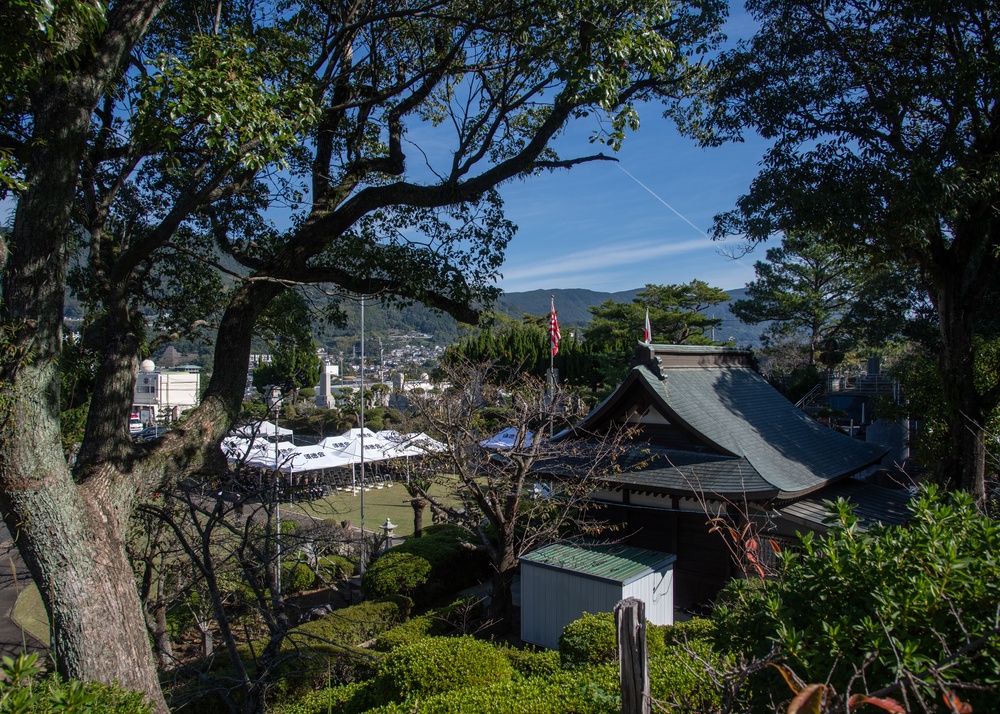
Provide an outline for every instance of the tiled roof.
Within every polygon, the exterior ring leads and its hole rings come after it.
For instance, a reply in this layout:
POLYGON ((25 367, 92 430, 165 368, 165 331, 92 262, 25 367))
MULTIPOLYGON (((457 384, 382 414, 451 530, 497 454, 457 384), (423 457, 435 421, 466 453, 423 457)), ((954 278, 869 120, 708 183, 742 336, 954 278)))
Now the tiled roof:
POLYGON ((647 348, 653 357, 660 353, 677 356, 677 365, 665 360, 648 359, 633 367, 623 384, 576 428, 577 435, 600 431, 602 421, 624 415, 640 394, 670 423, 723 459, 707 459, 705 454, 681 455, 686 452, 667 452, 673 467, 643 468, 615 480, 671 489, 679 488, 695 475, 705 493, 768 493, 784 499, 804 495, 842 477, 858 473, 877 463, 888 449, 868 444, 827 428, 798 409, 746 364, 739 351, 728 348, 653 345, 647 348))
POLYGON ((778 490, 761 476, 745 458, 648 447, 633 449, 622 463, 622 473, 608 479, 612 483, 630 487, 634 490, 645 490, 673 495, 690 495, 694 493, 706 496, 732 497, 745 494, 760 498, 770 498, 777 495, 778 490))
POLYGON ((830 517, 831 511, 826 502, 844 498, 854 506, 854 514, 860 518, 859 528, 863 530, 875 522, 885 525, 902 525, 912 516, 908 506, 912 499, 911 494, 906 489, 891 489, 847 479, 831 485, 815 494, 811 494, 779 509, 784 516, 801 521, 809 525, 823 525, 825 520, 830 517))

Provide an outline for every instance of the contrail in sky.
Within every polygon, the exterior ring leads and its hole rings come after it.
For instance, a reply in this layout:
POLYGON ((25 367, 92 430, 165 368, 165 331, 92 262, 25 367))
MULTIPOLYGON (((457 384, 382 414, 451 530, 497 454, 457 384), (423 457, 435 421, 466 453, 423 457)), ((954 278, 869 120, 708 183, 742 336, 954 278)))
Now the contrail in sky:
POLYGON ((620 162, 615 162, 619 169, 623 172, 660 202, 704 237, 708 238, 708 235, 683 215, 679 212, 647 186, 626 170, 622 166, 620 162))

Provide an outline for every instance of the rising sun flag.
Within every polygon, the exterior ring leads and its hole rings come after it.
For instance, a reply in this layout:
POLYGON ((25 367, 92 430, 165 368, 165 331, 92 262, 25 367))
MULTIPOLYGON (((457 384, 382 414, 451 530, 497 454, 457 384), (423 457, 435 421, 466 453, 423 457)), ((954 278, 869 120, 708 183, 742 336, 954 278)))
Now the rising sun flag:
POLYGON ((561 334, 559 328, 556 311, 554 305, 554 297, 553 295, 551 300, 550 323, 550 330, 551 352, 552 356, 555 356, 558 352, 558 348, 561 338, 561 334))

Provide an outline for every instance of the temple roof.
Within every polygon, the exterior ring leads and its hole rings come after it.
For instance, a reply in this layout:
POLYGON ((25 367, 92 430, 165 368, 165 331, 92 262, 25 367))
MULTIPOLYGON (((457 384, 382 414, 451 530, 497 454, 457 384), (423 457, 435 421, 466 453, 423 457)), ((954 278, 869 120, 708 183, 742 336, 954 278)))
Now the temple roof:
POLYGON ((888 449, 862 442, 826 427, 798 409, 756 372, 750 352, 726 347, 639 344, 633 367, 620 387, 571 431, 559 437, 604 433, 611 423, 629 422, 637 426, 636 447, 647 454, 634 456, 636 467, 613 479, 617 483, 677 494, 694 491, 720 495, 742 493, 754 498, 793 498, 810 493, 838 479, 865 471, 877 465, 888 449))

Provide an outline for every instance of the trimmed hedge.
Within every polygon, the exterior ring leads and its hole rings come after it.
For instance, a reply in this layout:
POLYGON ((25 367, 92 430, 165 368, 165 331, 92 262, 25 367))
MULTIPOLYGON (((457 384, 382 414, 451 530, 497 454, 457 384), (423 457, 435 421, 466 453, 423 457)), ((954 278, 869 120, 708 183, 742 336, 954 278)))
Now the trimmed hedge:
POLYGON ((488 576, 489 560, 485 552, 473 549, 469 544, 469 534, 460 527, 450 524, 437 524, 426 528, 421 538, 410 538, 392 549, 369 567, 366 575, 379 568, 379 563, 391 554, 404 553, 421 558, 430 565, 426 580, 412 591, 412 596, 418 603, 429 604, 442 597, 474 584, 488 576))
POLYGON ((414 700, 458 689, 479 688, 500 682, 509 682, 515 673, 510 663, 498 649, 488 643, 469 636, 456 637, 429 637, 396 649, 382 661, 372 685, 377 698, 384 703, 414 700))
POLYGON ((304 562, 289 561, 281 563, 281 579, 282 589, 288 593, 297 593, 313 588, 316 578, 314 573, 310 567, 304 562))
MULTIPOLYGON (((566 626, 559 640, 559 651, 563 668, 571 668, 587 665, 603 664, 617 661, 617 639, 613 613, 602 613, 596 614, 584 613, 583 617, 566 626)), ((665 652, 664 629, 647 622, 647 649, 650 659, 665 652)))
POLYGON ((431 564, 423 557, 410 553, 392 550, 377 559, 366 571, 362 579, 362 589, 367 597, 383 597, 400 594, 409 595, 415 592, 417 588, 426 584, 432 569, 431 564))
POLYGON ((338 610, 317 620, 297 626, 290 631, 288 637, 283 644, 283 650, 291 649, 311 641, 327 641, 347 645, 358 645, 405 621, 412 607, 412 600, 398 596, 378 601, 370 601, 338 610))
POLYGON ((666 644, 669 645, 673 643, 682 644, 686 642, 701 642, 714 643, 716 632, 716 625, 712 620, 703 618, 693 618, 687 621, 677 622, 671 626, 662 627, 666 644))
POLYGON ((397 626, 378 636, 373 646, 376 651, 388 652, 399 646, 406 645, 424 637, 446 635, 452 634, 457 631, 463 631, 462 623, 467 617, 476 618, 482 614, 482 601, 472 598, 459 598, 447 606, 430 610, 397 626))
MULTIPOLYGON (((370 710, 368 714, 410 714, 418 706, 420 714, 469 714, 473 712, 487 712, 494 714, 604 714, 621 710, 617 667, 612 665, 558 671, 552 675, 500 682, 479 688, 463 688, 414 701, 390 704, 370 710)), ((301 714, 323 714, 318 711, 301 714)))
POLYGON ((276 703, 267 709, 273 714, 327 714, 332 711, 341 714, 360 714, 366 707, 367 698, 366 693, 370 686, 370 682, 355 682, 347 684, 340 685, 312 692, 293 702, 276 703))
POLYGON ((517 674, 525 678, 545 676, 551 676, 561 669, 560 653, 553 650, 537 650, 519 649, 512 647, 508 647, 501 650, 512 666, 517 674))
POLYGON ((355 572, 355 564, 345 557, 334 554, 319 559, 318 564, 318 569, 323 577, 328 581, 332 581, 349 578, 355 572))

